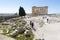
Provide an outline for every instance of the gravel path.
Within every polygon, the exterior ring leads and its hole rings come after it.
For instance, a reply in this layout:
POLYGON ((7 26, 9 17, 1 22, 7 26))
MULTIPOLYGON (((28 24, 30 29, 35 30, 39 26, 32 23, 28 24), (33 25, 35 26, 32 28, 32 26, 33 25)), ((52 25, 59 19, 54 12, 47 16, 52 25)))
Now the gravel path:
MULTIPOLYGON (((30 20, 34 22, 34 29, 32 29, 33 32, 34 33, 34 39, 33 40, 35 40, 35 39, 43 39, 44 37, 43 36, 44 36, 44 31, 46 30, 42 27, 39 26, 39 24, 38 24, 41 18, 37 18, 37 17, 32 17, 33 18, 25 19, 29 25, 30 20), (34 29, 36 29, 34 30, 34 29), (35 30, 37 30, 35 31, 35 30)), ((46 26, 44 25, 44 26, 46 26)))
MULTIPOLYGON (((37 39, 44 39, 44 34, 45 30, 44 27, 39 27, 37 23, 35 23, 34 29, 35 27, 36 31, 33 30, 34 36, 34 40, 37 39)), ((45 26, 45 25, 44 24, 44 26, 45 26)))
POLYGON ((37 17, 31 17, 33 18, 25 19, 29 24, 30 19, 31 20, 34 21, 35 26, 33 27, 37 30, 36 31, 32 30, 34 34, 34 40, 36 39, 40 39, 51 40, 60 40, 60 23, 56 22, 58 21, 54 21, 55 20, 57 19, 54 19, 53 21, 52 17, 50 20, 50 23, 47 23, 45 18, 44 20, 45 22, 46 23, 42 26, 44 27, 39 27, 38 22, 36 22, 40 20, 38 19, 42 19, 37 17), (38 20, 36 20, 37 18, 38 20), (52 23, 51 21, 52 20, 52 23))
POLYGON ((47 40, 60 40, 60 23, 55 23, 51 24, 47 24, 45 28, 46 30, 46 32, 44 34, 44 39, 47 40))

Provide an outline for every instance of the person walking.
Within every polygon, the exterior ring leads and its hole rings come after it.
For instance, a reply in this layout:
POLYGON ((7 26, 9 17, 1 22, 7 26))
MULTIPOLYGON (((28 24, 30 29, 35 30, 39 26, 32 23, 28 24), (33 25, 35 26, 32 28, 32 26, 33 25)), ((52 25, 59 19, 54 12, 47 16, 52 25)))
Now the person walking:
POLYGON ((36 31, 35 27, 34 29, 34 24, 31 20, 30 23, 30 24, 33 30, 36 31))
POLYGON ((34 24, 31 20, 30 23, 30 24, 33 29, 34 24))
POLYGON ((48 22, 48 17, 47 19, 47 24, 48 22))

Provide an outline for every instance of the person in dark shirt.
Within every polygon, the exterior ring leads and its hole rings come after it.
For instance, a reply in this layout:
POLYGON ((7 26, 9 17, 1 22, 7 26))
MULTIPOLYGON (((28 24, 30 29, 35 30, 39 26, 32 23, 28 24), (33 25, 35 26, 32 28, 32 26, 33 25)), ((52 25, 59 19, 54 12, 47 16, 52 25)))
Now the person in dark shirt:
POLYGON ((47 18, 47 22, 48 24, 48 20, 47 18))
POLYGON ((30 24, 33 30, 36 31, 35 27, 34 29, 34 24, 31 20, 30 23, 30 24))
POLYGON ((34 24, 31 20, 30 23, 30 24, 33 29, 34 24))

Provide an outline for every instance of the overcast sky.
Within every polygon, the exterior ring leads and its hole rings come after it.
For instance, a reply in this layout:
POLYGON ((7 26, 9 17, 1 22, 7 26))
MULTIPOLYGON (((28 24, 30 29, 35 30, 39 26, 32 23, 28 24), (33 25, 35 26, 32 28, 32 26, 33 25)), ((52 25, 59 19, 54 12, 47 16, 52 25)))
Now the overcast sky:
POLYGON ((60 0, 0 0, 0 13, 16 13, 17 11, 17 14, 20 6, 24 7, 24 8, 27 14, 28 13, 32 13, 32 6, 48 6, 48 11, 49 15, 51 13, 60 13, 60 0))

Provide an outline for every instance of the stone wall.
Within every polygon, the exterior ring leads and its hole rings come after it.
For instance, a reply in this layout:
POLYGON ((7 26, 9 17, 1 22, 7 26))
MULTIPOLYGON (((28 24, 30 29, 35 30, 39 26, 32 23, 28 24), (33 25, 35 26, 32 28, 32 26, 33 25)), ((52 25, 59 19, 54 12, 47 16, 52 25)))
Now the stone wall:
POLYGON ((32 14, 48 14, 48 6, 39 7, 33 6, 32 9, 32 14))
POLYGON ((0 22, 4 21, 2 20, 7 20, 12 18, 16 18, 20 16, 17 15, 0 15, 0 22))

